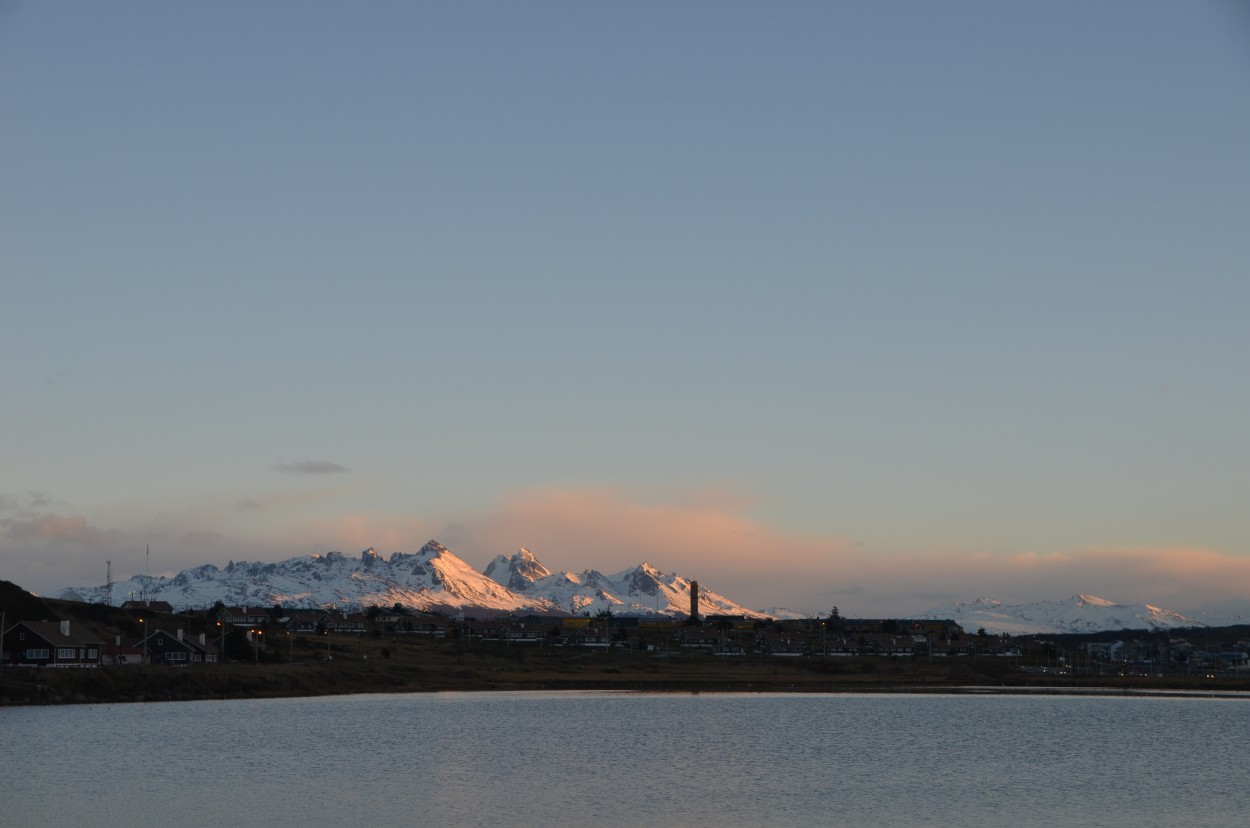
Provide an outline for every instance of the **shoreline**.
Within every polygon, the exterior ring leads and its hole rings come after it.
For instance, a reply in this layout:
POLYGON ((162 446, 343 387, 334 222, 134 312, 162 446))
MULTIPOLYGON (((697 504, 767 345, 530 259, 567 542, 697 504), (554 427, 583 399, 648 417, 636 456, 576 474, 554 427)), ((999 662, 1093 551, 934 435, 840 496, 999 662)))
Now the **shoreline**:
POLYGON ((1058 681, 985 659, 975 664, 965 660, 938 665, 896 661, 751 658, 733 662, 689 656, 678 659, 654 659, 644 655, 598 654, 591 658, 559 652, 510 649, 440 652, 416 647, 411 658, 396 661, 358 656, 330 662, 235 663, 189 667, 135 666, 84 669, 10 668, 0 671, 0 707, 332 696, 382 693, 595 691, 648 694, 753 693, 808 694, 1016 695, 1250 699, 1250 681, 1240 678, 1071 676, 1058 681))

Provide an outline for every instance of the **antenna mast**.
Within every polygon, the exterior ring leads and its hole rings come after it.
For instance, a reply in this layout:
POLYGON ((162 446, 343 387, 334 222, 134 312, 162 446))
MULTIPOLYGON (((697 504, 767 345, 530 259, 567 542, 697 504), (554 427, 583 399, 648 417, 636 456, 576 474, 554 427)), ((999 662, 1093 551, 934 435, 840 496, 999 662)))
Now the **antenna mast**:
POLYGON ((106 560, 106 603, 108 606, 112 606, 112 595, 113 581, 111 573, 111 560, 106 560))

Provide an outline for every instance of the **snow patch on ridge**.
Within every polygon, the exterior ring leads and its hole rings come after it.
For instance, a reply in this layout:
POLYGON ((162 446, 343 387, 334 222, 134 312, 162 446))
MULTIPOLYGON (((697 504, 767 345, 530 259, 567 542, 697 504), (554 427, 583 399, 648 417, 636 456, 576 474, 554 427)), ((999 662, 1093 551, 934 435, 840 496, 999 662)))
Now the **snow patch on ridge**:
POLYGON ((995 599, 979 598, 971 602, 954 602, 931 609, 917 617, 956 620, 967 632, 983 628, 991 634, 1047 634, 1088 633, 1134 629, 1156 630, 1206 626, 1201 622, 1181 614, 1146 604, 1122 605, 1097 596, 1077 594, 1065 601, 1045 601, 1010 606, 995 599))

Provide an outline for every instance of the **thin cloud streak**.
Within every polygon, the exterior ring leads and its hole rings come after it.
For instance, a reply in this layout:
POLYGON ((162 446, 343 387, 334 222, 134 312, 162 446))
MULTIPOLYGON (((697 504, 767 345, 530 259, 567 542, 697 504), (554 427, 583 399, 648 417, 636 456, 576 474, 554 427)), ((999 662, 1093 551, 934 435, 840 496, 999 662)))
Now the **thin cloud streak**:
POLYGON ((347 467, 334 462, 322 460, 310 460, 306 459, 301 461, 282 462, 276 463, 276 469, 282 473, 297 475, 320 475, 348 473, 352 471, 347 467))

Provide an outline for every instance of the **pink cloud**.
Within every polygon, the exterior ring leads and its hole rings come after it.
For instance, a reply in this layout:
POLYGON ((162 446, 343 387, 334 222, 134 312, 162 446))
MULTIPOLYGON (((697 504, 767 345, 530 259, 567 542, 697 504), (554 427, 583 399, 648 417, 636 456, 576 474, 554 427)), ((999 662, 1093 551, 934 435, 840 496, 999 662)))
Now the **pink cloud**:
POLYGON ((87 520, 80 516, 64 516, 47 515, 28 519, 9 519, 4 521, 6 532, 11 538, 22 540, 61 542, 98 542, 102 537, 100 532, 89 526, 87 520))
POLYGON ((295 536, 284 535, 283 544, 300 546, 296 554, 335 548, 351 553, 372 545, 381 552, 416 550, 426 539, 436 538, 478 569, 494 556, 528 546, 550 569, 620 571, 646 560, 665 571, 676 571, 753 608, 781 605, 805 612, 826 612, 833 604, 849 614, 894 616, 921 612, 948 601, 990 597, 1014 603, 1063 598, 1082 591, 1125 603, 1147 601, 1179 610, 1250 592, 1250 559, 1211 550, 1180 548, 1082 548, 997 554, 981 550, 887 549, 860 546, 844 538, 798 535, 750 516, 751 500, 711 490, 634 496, 614 489, 551 488, 514 491, 495 510, 462 516, 448 523, 395 515, 355 514, 300 524, 295 536))
POLYGON ((1212 601, 1250 594, 1250 558, 1209 549, 1189 548, 1129 547, 1106 548, 1090 546, 1052 551, 996 555, 973 553, 932 555, 922 551, 894 553, 875 559, 846 558, 842 574, 865 587, 867 599, 906 613, 908 605, 916 612, 946 601, 991 597, 1014 603, 1062 599, 1077 593, 1093 594, 1122 603, 1148 602, 1176 610, 1193 609, 1212 601))
POLYGON ((128 532, 102 531, 80 516, 30 515, 0 519, 0 547, 17 575, 32 577, 31 587, 49 588, 98 579, 99 558, 111 555, 119 571, 144 566, 143 545, 150 540, 163 569, 234 559, 273 560, 335 549, 351 555, 372 546, 382 553, 415 551, 428 539, 438 539, 479 570, 494 556, 528 546, 551 569, 620 571, 646 560, 667 572, 678 572, 754 609, 783 605, 802 612, 824 613, 836 604, 844 614, 895 616, 918 613, 948 601, 990 597, 1013 603, 1065 598, 1081 591, 1124 603, 1147 602, 1182 611, 1250 594, 1250 557, 1205 548, 1084 546, 1050 550, 989 552, 931 545, 902 548, 790 532, 755 516, 751 499, 717 490, 629 493, 614 489, 550 488, 515 490, 494 509, 447 518, 362 512, 337 515, 309 504, 335 496, 341 489, 274 497, 266 519, 256 510, 165 516, 128 532), (55 557, 61 567, 54 573, 41 571, 37 562, 55 557), (204 560, 208 548, 222 560, 204 560))
POLYGON ((662 500, 632 498, 616 490, 546 488, 513 493, 497 512, 459 519, 446 542, 474 564, 527 545, 551 568, 574 570, 592 568, 613 573, 646 561, 664 570, 703 580, 709 587, 742 601, 779 600, 787 594, 786 585, 814 578, 829 583, 836 577, 839 555, 852 545, 844 539, 792 535, 746 515, 747 500, 708 492, 682 494, 662 500), (749 589, 751 594, 739 597, 732 591, 749 589))

